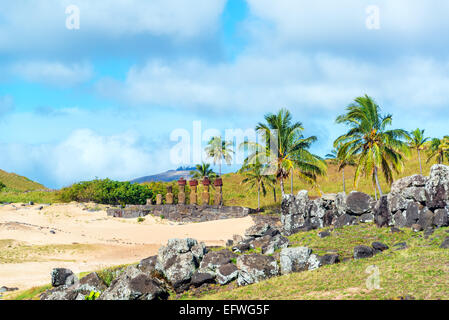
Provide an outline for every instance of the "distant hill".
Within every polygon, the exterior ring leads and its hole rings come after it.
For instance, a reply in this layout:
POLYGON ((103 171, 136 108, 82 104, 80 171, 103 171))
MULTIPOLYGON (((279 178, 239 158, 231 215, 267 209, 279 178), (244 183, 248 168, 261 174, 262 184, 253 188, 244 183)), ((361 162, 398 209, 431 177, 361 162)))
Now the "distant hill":
POLYGON ((178 180, 182 177, 188 180, 191 176, 189 172, 196 169, 193 167, 181 167, 175 170, 170 170, 163 173, 138 178, 131 181, 133 183, 158 182, 156 181, 163 182, 169 182, 178 180))
POLYGON ((18 175, 14 173, 9 173, 0 169, 0 182, 6 185, 7 188, 17 191, 29 191, 42 190, 47 189, 46 187, 25 177, 18 175))

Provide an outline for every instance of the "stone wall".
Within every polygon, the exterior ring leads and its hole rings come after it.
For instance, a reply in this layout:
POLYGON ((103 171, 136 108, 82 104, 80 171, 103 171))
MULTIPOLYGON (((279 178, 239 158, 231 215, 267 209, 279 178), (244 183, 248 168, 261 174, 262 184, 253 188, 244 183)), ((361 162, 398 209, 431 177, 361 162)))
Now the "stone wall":
POLYGON ((374 222, 380 227, 388 226, 405 227, 410 227, 417 231, 430 228, 441 227, 449 225, 449 167, 444 165, 433 165, 429 177, 415 175, 397 180, 392 184, 390 193, 381 197, 377 202, 368 195, 360 192, 352 192, 347 195, 343 193, 327 195, 311 201, 306 190, 300 191, 296 196, 286 195, 283 199, 281 207, 282 234, 289 235, 300 231, 331 226, 340 227, 357 223, 374 222))
POLYGON ((224 219, 239 218, 245 217, 254 212, 254 210, 249 208, 233 206, 222 206, 200 205, 188 205, 176 204, 174 205, 130 205, 123 208, 109 208, 107 211, 108 216, 124 218, 132 218, 143 217, 149 214, 156 216, 162 217, 171 221, 182 222, 201 222, 224 219))

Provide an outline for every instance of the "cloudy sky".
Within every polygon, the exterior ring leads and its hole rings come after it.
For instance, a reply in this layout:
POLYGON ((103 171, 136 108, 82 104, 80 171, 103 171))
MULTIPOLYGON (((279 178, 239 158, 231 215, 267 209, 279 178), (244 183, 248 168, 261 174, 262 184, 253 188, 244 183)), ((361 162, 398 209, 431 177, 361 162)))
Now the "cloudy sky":
POLYGON ((425 128, 428 136, 441 136, 447 133, 449 85, 449 46, 446 41, 449 30, 449 2, 438 0, 318 0, 314 1, 296 0, 58 0, 35 1, 17 0, 0 3, 0 169, 26 176, 49 187, 57 188, 82 180, 98 177, 126 180, 178 167, 170 158, 170 151, 176 143, 169 138, 175 130, 183 129, 193 134, 193 121, 201 121, 201 130, 213 129, 217 130, 253 128, 266 114, 287 106, 297 121, 303 122, 306 135, 316 135, 320 139, 311 150, 320 155, 328 153, 334 139, 346 129, 333 121, 355 97, 366 94, 374 97, 385 113, 393 113, 394 126, 406 129, 425 128), (76 24, 76 11, 65 11, 73 5, 79 9, 79 29, 76 24))

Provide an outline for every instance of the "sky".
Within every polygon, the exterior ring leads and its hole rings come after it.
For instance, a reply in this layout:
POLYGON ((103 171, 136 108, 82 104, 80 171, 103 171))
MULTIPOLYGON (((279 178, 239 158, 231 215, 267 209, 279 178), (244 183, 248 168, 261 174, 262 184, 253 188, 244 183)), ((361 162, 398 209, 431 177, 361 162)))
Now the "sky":
MULTIPOLYGON (((449 19, 449 2, 438 0, 318 0, 314 1, 296 0, 57 0, 35 1, 17 0, 0 3, 0 169, 26 176, 51 188, 59 188, 79 181, 97 178, 109 178, 124 181, 195 163, 193 156, 181 164, 173 161, 172 152, 177 143, 176 132, 188 133, 193 146, 195 123, 201 125, 201 131, 214 130, 224 136, 226 130, 251 129, 269 113, 284 108, 291 110, 294 120, 304 123, 304 135, 319 137, 310 150, 322 157, 329 152, 336 137, 345 132, 345 126, 335 124, 335 119, 356 97, 367 94, 375 99, 384 113, 393 114, 393 127, 411 130, 421 127, 430 138, 447 135, 449 83, 449 19)), ((238 169, 237 165, 223 167, 224 172, 238 169)))

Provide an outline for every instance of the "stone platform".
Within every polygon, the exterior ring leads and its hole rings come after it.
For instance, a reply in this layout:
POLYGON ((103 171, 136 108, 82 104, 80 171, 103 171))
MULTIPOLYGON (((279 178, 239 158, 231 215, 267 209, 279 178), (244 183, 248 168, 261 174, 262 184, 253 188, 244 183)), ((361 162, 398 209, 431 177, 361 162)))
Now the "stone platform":
POLYGON ((203 222, 223 219, 242 218, 247 216, 252 213, 255 213, 255 210, 246 207, 230 206, 200 205, 189 205, 175 204, 173 205, 129 205, 124 208, 111 208, 107 209, 108 216, 123 218, 134 218, 143 217, 147 215, 152 215, 162 217, 171 221, 180 222, 203 222))

